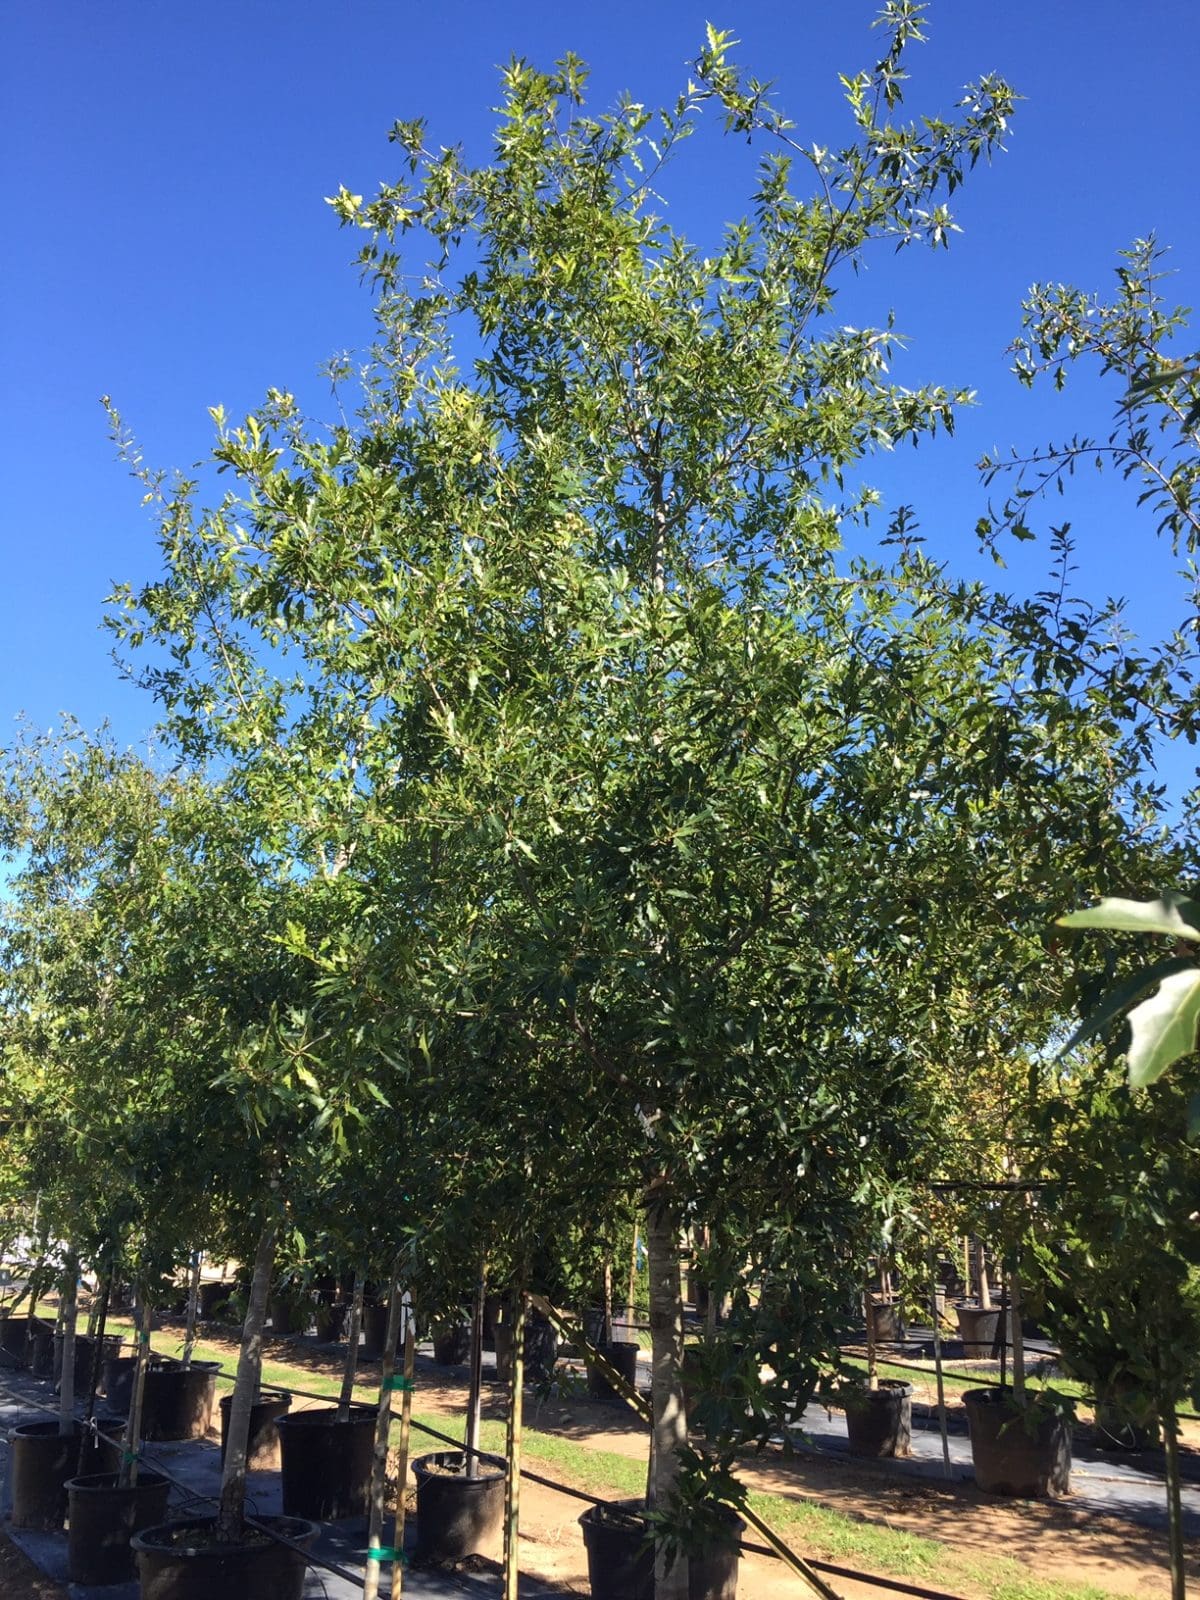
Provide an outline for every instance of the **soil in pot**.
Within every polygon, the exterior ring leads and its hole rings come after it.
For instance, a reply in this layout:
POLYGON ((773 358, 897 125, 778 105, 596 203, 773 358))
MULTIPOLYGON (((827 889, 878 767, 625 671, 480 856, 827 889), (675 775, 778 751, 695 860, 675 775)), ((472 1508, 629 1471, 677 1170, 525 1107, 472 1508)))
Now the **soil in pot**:
POLYGON ((177 1441, 203 1438, 211 1425, 219 1363, 193 1361, 188 1368, 172 1364, 151 1367, 146 1373, 143 1400, 142 1435, 147 1441, 177 1441))
POLYGON ((280 1443, 283 1507, 285 1514, 329 1522, 367 1514, 374 1445, 375 1408, 353 1405, 348 1419, 339 1421, 336 1407, 307 1409, 279 1417, 276 1422, 280 1443))
MULTIPOLYGON (((636 1389, 637 1383, 639 1345, 631 1341, 615 1341, 607 1345, 598 1345, 597 1349, 628 1383, 636 1389)), ((621 1399, 619 1392, 611 1385, 606 1375, 597 1368, 589 1369, 589 1394, 590 1398, 612 1401, 621 1399)))
MULTIPOLYGON (((280 1466, 280 1441, 278 1427, 279 1419, 287 1413, 291 1403, 291 1396, 287 1394, 268 1394, 257 1399, 252 1403, 247 1448, 247 1469, 253 1471, 274 1471, 280 1466)), ((229 1421, 233 1398, 231 1394, 222 1397, 219 1403, 221 1438, 221 1460, 224 1461, 229 1421)))
POLYGON ((850 1451, 856 1455, 875 1458, 908 1457, 911 1453, 911 1407, 912 1385, 901 1380, 881 1380, 875 1390, 855 1386, 844 1392, 843 1397, 850 1451))
POLYGON ((1071 1458, 1071 1431, 1068 1417, 1034 1400, 1019 1409, 1008 1390, 990 1389, 964 1392, 963 1401, 967 1414, 976 1483, 987 1492, 1026 1498, 1043 1498, 1069 1493, 1071 1458))
MULTIPOLYGON (((592 1600, 655 1600, 654 1549, 647 1539, 647 1529, 640 1501, 624 1501, 589 1508, 579 1519, 586 1549, 592 1600)), ((735 1600, 740 1554, 737 1542, 746 1525, 731 1510, 722 1518, 728 1522, 731 1539, 705 1547, 689 1556, 689 1600, 735 1600)))
POLYGON ((120 1487, 118 1473, 96 1473, 70 1479, 66 1485, 68 1500, 68 1576, 71 1583, 104 1585, 131 1581, 137 1573, 129 1541, 135 1532, 165 1520, 168 1512, 169 1482, 164 1476, 140 1468, 135 1486, 120 1487))
POLYGON ((464 1453, 444 1451, 428 1454, 413 1461, 417 1501, 417 1554, 422 1561, 453 1562, 472 1554, 493 1555, 500 1539, 503 1517, 506 1464, 500 1457, 480 1456, 477 1477, 468 1477, 464 1453))
MULTIPOLYGON (((57 1419, 19 1424, 10 1433, 10 1484, 13 1526, 34 1530, 59 1530, 63 1525, 67 1509, 66 1482, 80 1471, 80 1443, 84 1433, 83 1424, 76 1423, 71 1434, 61 1436, 57 1419)), ((82 1469, 85 1474, 109 1470, 113 1464, 111 1446, 92 1437, 83 1452, 82 1469)))
MULTIPOLYGON (((233 1546, 215 1539, 216 1519, 191 1518, 156 1525, 135 1534, 131 1542, 138 1568, 141 1600, 301 1600, 305 1581, 306 1566, 303 1554, 248 1526, 245 1540, 233 1546)), ((257 1518, 260 1523, 308 1550, 316 1539, 319 1529, 310 1521, 285 1516, 257 1518)))

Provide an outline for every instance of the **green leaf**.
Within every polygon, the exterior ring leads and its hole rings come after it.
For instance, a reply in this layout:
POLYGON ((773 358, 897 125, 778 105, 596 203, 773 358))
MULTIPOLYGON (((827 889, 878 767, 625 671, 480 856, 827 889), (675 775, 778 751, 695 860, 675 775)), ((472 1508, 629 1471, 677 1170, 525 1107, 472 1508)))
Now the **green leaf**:
POLYGON ((1200 940, 1200 903, 1169 892, 1161 897, 1143 902, 1117 898, 1104 898, 1097 906, 1065 915, 1056 921, 1059 926, 1168 934, 1193 940, 1200 940))
POLYGON ((1117 986, 1104 997, 1099 1008, 1079 1026, 1057 1055, 1060 1060, 1077 1048, 1105 1031, 1111 1022, 1152 987, 1169 977, 1186 970, 1197 971, 1191 957, 1171 957, 1141 970, 1117 986))
POLYGON ((1194 967, 1164 980, 1157 993, 1134 1009, 1129 1016, 1132 1037, 1128 1057, 1129 1080, 1132 1087, 1143 1087, 1155 1081, 1169 1065, 1195 1050, 1197 1025, 1200 1020, 1200 969, 1194 967))

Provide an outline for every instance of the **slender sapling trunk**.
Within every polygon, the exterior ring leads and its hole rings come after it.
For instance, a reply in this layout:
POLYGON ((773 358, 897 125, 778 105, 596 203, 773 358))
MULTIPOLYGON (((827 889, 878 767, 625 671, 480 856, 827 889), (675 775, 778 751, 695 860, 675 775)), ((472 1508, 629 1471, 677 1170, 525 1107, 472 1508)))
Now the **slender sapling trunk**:
POLYGON ((132 1384, 130 1406, 125 1428, 119 1482, 121 1487, 137 1486, 137 1463, 141 1445, 141 1430, 147 1369, 149 1365, 152 1315, 150 1305, 143 1286, 139 1284, 136 1294, 135 1328, 136 1336, 134 1380, 132 1384))
POLYGON ((184 1342, 182 1356, 182 1365, 185 1370, 190 1369, 195 1343, 196 1324, 198 1313, 202 1252, 198 1250, 193 1253, 189 1281, 184 1342))
MULTIPOLYGON (((648 1260, 652 1349, 652 1433, 654 1456, 650 1509, 665 1509, 673 1500, 678 1480, 681 1456, 687 1444, 687 1428, 680 1372, 683 1348, 683 1315, 678 1244, 679 1226, 672 1206, 658 1192, 658 1184, 652 1184, 647 1194, 645 1230, 648 1260)), ((659 1542, 655 1554, 655 1600, 686 1600, 689 1592, 689 1561, 683 1554, 668 1566, 666 1548, 659 1542)))
POLYGON ((394 1263, 390 1280, 387 1323, 381 1363, 380 1390, 377 1410, 373 1461, 371 1474, 368 1525, 368 1553, 364 1579, 364 1600, 377 1600, 381 1562, 385 1558, 380 1552, 380 1542, 383 1528, 387 1459, 391 1420, 395 1370, 395 1353, 400 1334, 401 1310, 401 1291, 398 1276, 398 1263, 394 1263))
POLYGON ((355 1271, 347 1332, 347 1350, 343 1372, 342 1384, 337 1413, 338 1421, 346 1421, 349 1416, 357 1370, 364 1292, 364 1275, 360 1269, 355 1271))
POLYGON ((930 1246, 929 1259, 930 1289, 939 1427, 942 1447, 944 1474, 948 1479, 952 1474, 948 1437, 948 1421, 945 1401, 944 1374, 942 1361, 941 1332, 937 1301, 936 1252, 930 1246))
MULTIPOLYGON (((525 1295, 523 1290, 515 1290, 512 1297, 513 1316, 509 1411, 506 1434, 507 1475, 505 1485, 504 1538, 503 1562, 504 1566, 503 1600, 518 1600, 519 1566, 519 1514, 523 1408, 524 1368, 525 1295)), ((611 1293, 611 1263, 606 1263, 606 1281, 611 1293)))
POLYGON ((1169 1558, 1171 1578, 1171 1600, 1185 1600, 1186 1571, 1181 1494, 1181 1481, 1178 1445, 1178 1423, 1174 1403, 1167 1401, 1159 1406, 1164 1439, 1169 1535, 1169 1558))
POLYGON ((229 1416, 217 1522, 218 1540, 236 1544, 243 1536, 247 1453, 252 1406, 258 1394, 261 1375, 263 1330, 265 1325, 278 1226, 276 1205, 272 1196, 267 1219, 258 1241, 229 1416))
MULTIPOLYGON (((397 1506, 393 1527, 392 1547, 396 1552, 404 1551, 406 1511, 405 1498, 407 1485, 415 1366, 415 1319, 411 1303, 404 1305, 404 1385, 402 1396, 397 1478, 397 1506)), ((398 1560, 393 1567, 392 1597, 400 1596, 403 1585, 403 1563, 398 1560)))
POLYGON ((68 1252, 65 1265, 60 1315, 61 1329, 61 1364, 59 1399, 59 1433, 67 1437, 74 1432, 75 1347, 76 1338, 78 1261, 73 1252, 68 1252))
POLYGON ((467 1477, 478 1477, 478 1453, 481 1424, 482 1364, 486 1293, 485 1268, 481 1265, 472 1320, 471 1341, 470 1376, 465 1436, 467 1477))

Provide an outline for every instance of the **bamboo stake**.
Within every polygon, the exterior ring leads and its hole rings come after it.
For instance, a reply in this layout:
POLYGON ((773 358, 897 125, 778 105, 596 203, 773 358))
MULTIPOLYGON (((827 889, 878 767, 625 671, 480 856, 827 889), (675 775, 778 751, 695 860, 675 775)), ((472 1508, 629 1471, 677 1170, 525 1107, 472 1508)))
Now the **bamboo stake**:
POLYGON ((347 1336, 348 1345, 343 1372, 343 1378, 336 1418, 341 1422, 348 1419, 352 1401, 357 1369, 364 1291, 364 1275, 361 1270, 356 1270, 354 1278, 347 1336))
POLYGON ((391 1595, 395 1597, 401 1594, 403 1586, 404 1549, 406 1516, 406 1493, 410 1444, 415 1362, 415 1319, 411 1303, 406 1293, 404 1313, 404 1385, 402 1396, 397 1478, 397 1506, 393 1527, 392 1547, 397 1553, 393 1567, 391 1595))
POLYGON ((384 1560, 394 1561, 394 1554, 383 1550, 380 1545, 383 1526, 387 1457, 390 1428, 396 1346, 400 1335, 401 1299, 397 1260, 392 1269, 389 1291, 388 1314, 381 1363, 380 1388, 376 1420, 374 1452, 371 1476, 368 1523, 368 1549, 364 1580, 364 1600, 378 1600, 380 1566, 384 1560))
POLYGON ((931 1244, 928 1257, 929 1262, 930 1286, 938 1412, 944 1470, 944 1474, 948 1479, 952 1474, 948 1440, 948 1421, 945 1401, 944 1374, 942 1359, 941 1334, 937 1303, 936 1252, 931 1244))
MULTIPOLYGON (((519 1518, 523 1409, 524 1365, 525 1293, 519 1290, 513 1293, 514 1320, 512 1341, 510 1400, 506 1434, 507 1473, 505 1487, 504 1538, 504 1575, 503 1600, 518 1600, 519 1566, 519 1518)), ((611 1265, 607 1277, 611 1288, 611 1265)))

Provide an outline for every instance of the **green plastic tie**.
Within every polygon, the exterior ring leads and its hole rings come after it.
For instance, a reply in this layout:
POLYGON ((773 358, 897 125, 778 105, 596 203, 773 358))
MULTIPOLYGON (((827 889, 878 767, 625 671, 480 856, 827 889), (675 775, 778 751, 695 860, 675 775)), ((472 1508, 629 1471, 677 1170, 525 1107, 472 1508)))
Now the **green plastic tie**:
POLYGON ((140 1459, 141 1452, 136 1452, 122 1451, 121 1459, 124 1464, 130 1464, 134 1463, 140 1459))
POLYGON ((385 1390, 411 1392, 415 1390, 415 1380, 403 1374, 393 1374, 385 1380, 383 1386, 385 1390))
POLYGON ((388 1561, 402 1565, 407 1564, 407 1558, 405 1553, 402 1549, 398 1550, 391 1547, 369 1547, 365 1553, 369 1559, 379 1562, 388 1561))

